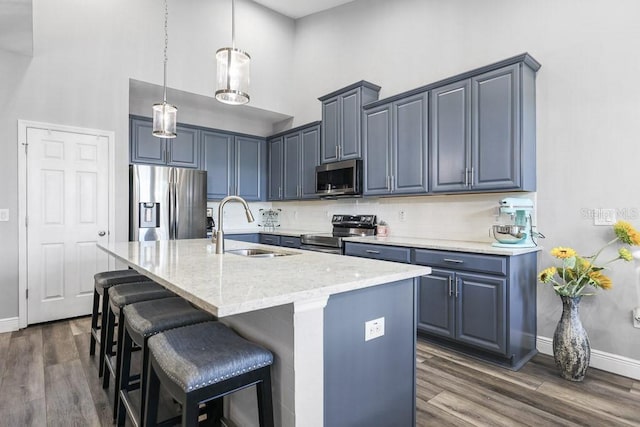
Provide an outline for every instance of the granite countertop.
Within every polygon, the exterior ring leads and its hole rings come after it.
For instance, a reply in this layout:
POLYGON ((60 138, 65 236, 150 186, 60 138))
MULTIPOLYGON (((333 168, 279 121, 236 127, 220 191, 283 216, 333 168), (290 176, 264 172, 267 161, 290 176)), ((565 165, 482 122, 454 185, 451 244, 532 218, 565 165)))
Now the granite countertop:
POLYGON ((411 247, 415 248, 441 250, 487 254, 513 256, 543 250, 541 246, 530 248, 511 248, 495 247, 486 242, 461 241, 438 239, 419 238, 395 236, 381 237, 374 236, 372 237, 354 237, 344 238, 345 241, 363 243, 385 245, 411 247))
POLYGON ((123 262, 200 307, 219 317, 248 312, 290 303, 323 298, 335 294, 429 274, 432 270, 427 267, 285 248, 229 240, 225 242, 226 250, 245 248, 261 248, 295 255, 267 258, 247 257, 229 253, 215 255, 215 246, 207 239, 138 242, 118 242, 99 247, 123 262))

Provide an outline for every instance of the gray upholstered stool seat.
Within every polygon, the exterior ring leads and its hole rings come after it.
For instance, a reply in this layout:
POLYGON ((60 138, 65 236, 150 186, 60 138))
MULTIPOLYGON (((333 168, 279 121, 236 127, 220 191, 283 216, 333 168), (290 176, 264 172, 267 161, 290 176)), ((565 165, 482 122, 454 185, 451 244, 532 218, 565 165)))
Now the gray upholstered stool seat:
MULTIPOLYGON (((122 346, 123 333, 118 333, 116 360, 112 362, 111 358, 114 356, 113 347, 113 339, 115 335, 115 327, 117 323, 119 329, 124 323, 124 314, 121 309, 126 305, 138 302, 153 300, 170 297, 174 297, 175 295, 160 285, 152 281, 141 282, 130 283, 113 286, 108 290, 109 298, 109 305, 107 311, 107 318, 105 342, 112 345, 104 345, 104 363, 103 388, 108 388, 111 374, 115 379, 115 391, 116 395, 118 391, 120 372, 120 353, 122 346), (116 323, 116 314, 119 320, 116 323)), ((117 407, 114 406, 114 419, 116 415, 117 407)))
MULTIPOLYGON (((94 287, 93 304, 91 324, 90 350, 90 356, 95 355, 96 342, 100 345, 104 342, 106 334, 106 313, 108 305, 108 293, 104 294, 104 290, 115 285, 146 280, 145 276, 141 275, 135 270, 128 269, 124 270, 120 270, 101 272, 94 275, 94 287)), ((104 353, 100 350, 99 365, 99 376, 101 377, 103 373, 104 359, 104 353)))
POLYGON ((219 402, 218 398, 230 393, 255 384, 257 389, 260 426, 273 426, 273 412, 271 398, 270 366, 273 362, 273 356, 270 351, 241 337, 220 322, 207 322, 169 330, 150 337, 148 343, 150 355, 146 419, 149 425, 155 425, 157 419, 158 395, 160 383, 183 406, 182 419, 182 426, 197 425, 199 403, 213 401, 219 402))
POLYGON ((196 308, 187 301, 179 297, 170 297, 157 300, 146 301, 123 306, 124 318, 124 339, 121 354, 121 362, 118 401, 113 404, 118 404, 118 425, 124 426, 127 413, 136 425, 144 425, 141 414, 144 414, 144 397, 147 373, 145 368, 148 362, 147 339, 151 336, 163 331, 170 329, 202 322, 215 320, 214 316, 196 308), (140 384, 130 382, 135 379, 131 374, 131 354, 134 343, 142 348, 142 372, 140 384), (141 388, 140 405, 136 413, 133 409, 133 404, 129 396, 129 391, 141 388))

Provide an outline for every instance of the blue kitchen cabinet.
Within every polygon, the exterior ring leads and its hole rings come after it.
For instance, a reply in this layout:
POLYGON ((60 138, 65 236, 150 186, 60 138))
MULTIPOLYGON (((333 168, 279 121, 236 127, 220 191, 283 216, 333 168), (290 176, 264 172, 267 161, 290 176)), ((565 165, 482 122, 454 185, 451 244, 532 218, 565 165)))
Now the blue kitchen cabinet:
POLYGON ((316 191, 316 176, 315 169, 320 163, 320 122, 314 122, 271 137, 269 144, 270 148, 269 165, 269 200, 294 200, 312 198, 317 198, 316 191))
POLYGON ((259 243, 259 233, 240 233, 238 234, 226 234, 225 233, 224 238, 228 240, 242 241, 244 242, 259 243))
POLYGON ((281 236, 279 235, 268 234, 260 233, 259 238, 259 243, 264 244, 279 246, 281 245, 281 236))
POLYGON ((327 163, 337 161, 357 158, 361 158, 361 118, 362 106, 378 99, 379 86, 365 81, 361 81, 319 98, 322 104, 321 149, 321 163, 327 163))
POLYGON ((431 104, 431 191, 436 192, 468 192, 516 190, 535 191, 535 73, 540 64, 531 66, 526 60, 515 64, 485 72, 465 79, 432 89, 431 104))
POLYGON ((370 244, 366 243, 345 242, 345 255, 388 261, 407 263, 411 263, 411 249, 403 247, 370 244))
POLYGON ((434 341, 516 370, 536 354, 536 276, 537 252, 512 256, 478 254, 422 249, 414 249, 414 264, 432 266, 432 274, 420 277, 417 299, 417 329, 420 334, 434 341))
POLYGON ((207 197, 211 200, 218 200, 230 195, 238 195, 248 201, 262 201, 266 196, 266 145, 263 139, 223 132, 203 130, 201 135, 204 157, 204 168, 207 172, 207 197))
POLYGON ((428 92, 423 92, 366 110, 363 114, 364 131, 364 195, 419 194, 428 192, 428 136, 427 132, 428 110, 428 92))
POLYGON ((281 236, 280 241, 280 245, 284 247, 296 248, 300 248, 301 244, 301 240, 300 237, 285 236, 281 236))
POLYGON ((148 164, 195 168, 200 168, 200 151, 199 130, 190 126, 178 125, 176 138, 159 138, 152 135, 152 120, 147 118, 131 116, 130 121, 130 162, 137 164, 148 164))
POLYGON ((268 200, 283 200, 283 176, 284 172, 283 163, 283 144, 284 138, 281 136, 268 141, 268 200))

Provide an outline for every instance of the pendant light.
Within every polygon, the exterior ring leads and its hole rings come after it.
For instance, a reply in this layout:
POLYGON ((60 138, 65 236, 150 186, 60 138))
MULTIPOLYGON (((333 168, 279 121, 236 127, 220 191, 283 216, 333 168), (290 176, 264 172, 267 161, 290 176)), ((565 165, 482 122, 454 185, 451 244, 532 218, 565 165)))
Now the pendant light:
POLYGON ((154 104, 152 108, 153 114, 153 129, 152 134, 157 137, 164 138, 175 138, 176 136, 177 107, 167 103, 166 99, 167 87, 167 58, 168 36, 168 11, 167 0, 164 0, 165 13, 164 20, 165 43, 164 48, 164 74, 163 97, 163 102, 154 104))
POLYGON ((216 99, 224 103, 232 105, 241 105, 249 102, 250 98, 249 93, 250 61, 250 56, 245 52, 235 48, 235 0, 232 0, 231 4, 232 18, 232 46, 227 48, 222 48, 216 51, 217 73, 217 89, 215 95, 216 99))

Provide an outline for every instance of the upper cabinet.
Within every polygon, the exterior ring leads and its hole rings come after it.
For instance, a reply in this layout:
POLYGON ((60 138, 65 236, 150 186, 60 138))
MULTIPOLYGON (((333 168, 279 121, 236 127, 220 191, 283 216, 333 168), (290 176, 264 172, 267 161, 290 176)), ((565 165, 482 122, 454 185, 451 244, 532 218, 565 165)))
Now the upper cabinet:
POLYGON ((316 198, 316 180, 315 169, 320 163, 320 122, 314 122, 272 137, 269 141, 269 200, 292 200, 308 198, 316 198))
POLYGON ((379 86, 365 81, 361 81, 319 98, 322 103, 321 148, 321 163, 325 163, 361 157, 361 116, 362 106, 378 99, 379 86))
POLYGON ((177 137, 172 139, 156 137, 152 135, 152 120, 141 117, 130 117, 130 163, 137 163, 161 165, 200 169, 200 143, 197 129, 182 125, 177 125, 177 137))
POLYGON ((265 199, 266 185, 266 153, 265 140, 257 138, 221 132, 201 130, 201 139, 203 148, 204 168, 207 172, 207 196, 209 200, 218 200, 230 195, 236 195, 242 197, 248 201, 260 201, 265 199))
POLYGON ((428 135, 427 131, 428 115, 428 93, 423 92, 365 110, 363 114, 364 166, 364 195, 381 195, 426 193, 428 189, 428 135))
POLYGON ((523 62, 492 70, 432 89, 431 94, 431 119, 430 123, 431 143, 431 191, 436 192, 469 192, 518 190, 525 191, 535 191, 536 178, 535 131, 535 70, 523 62))

